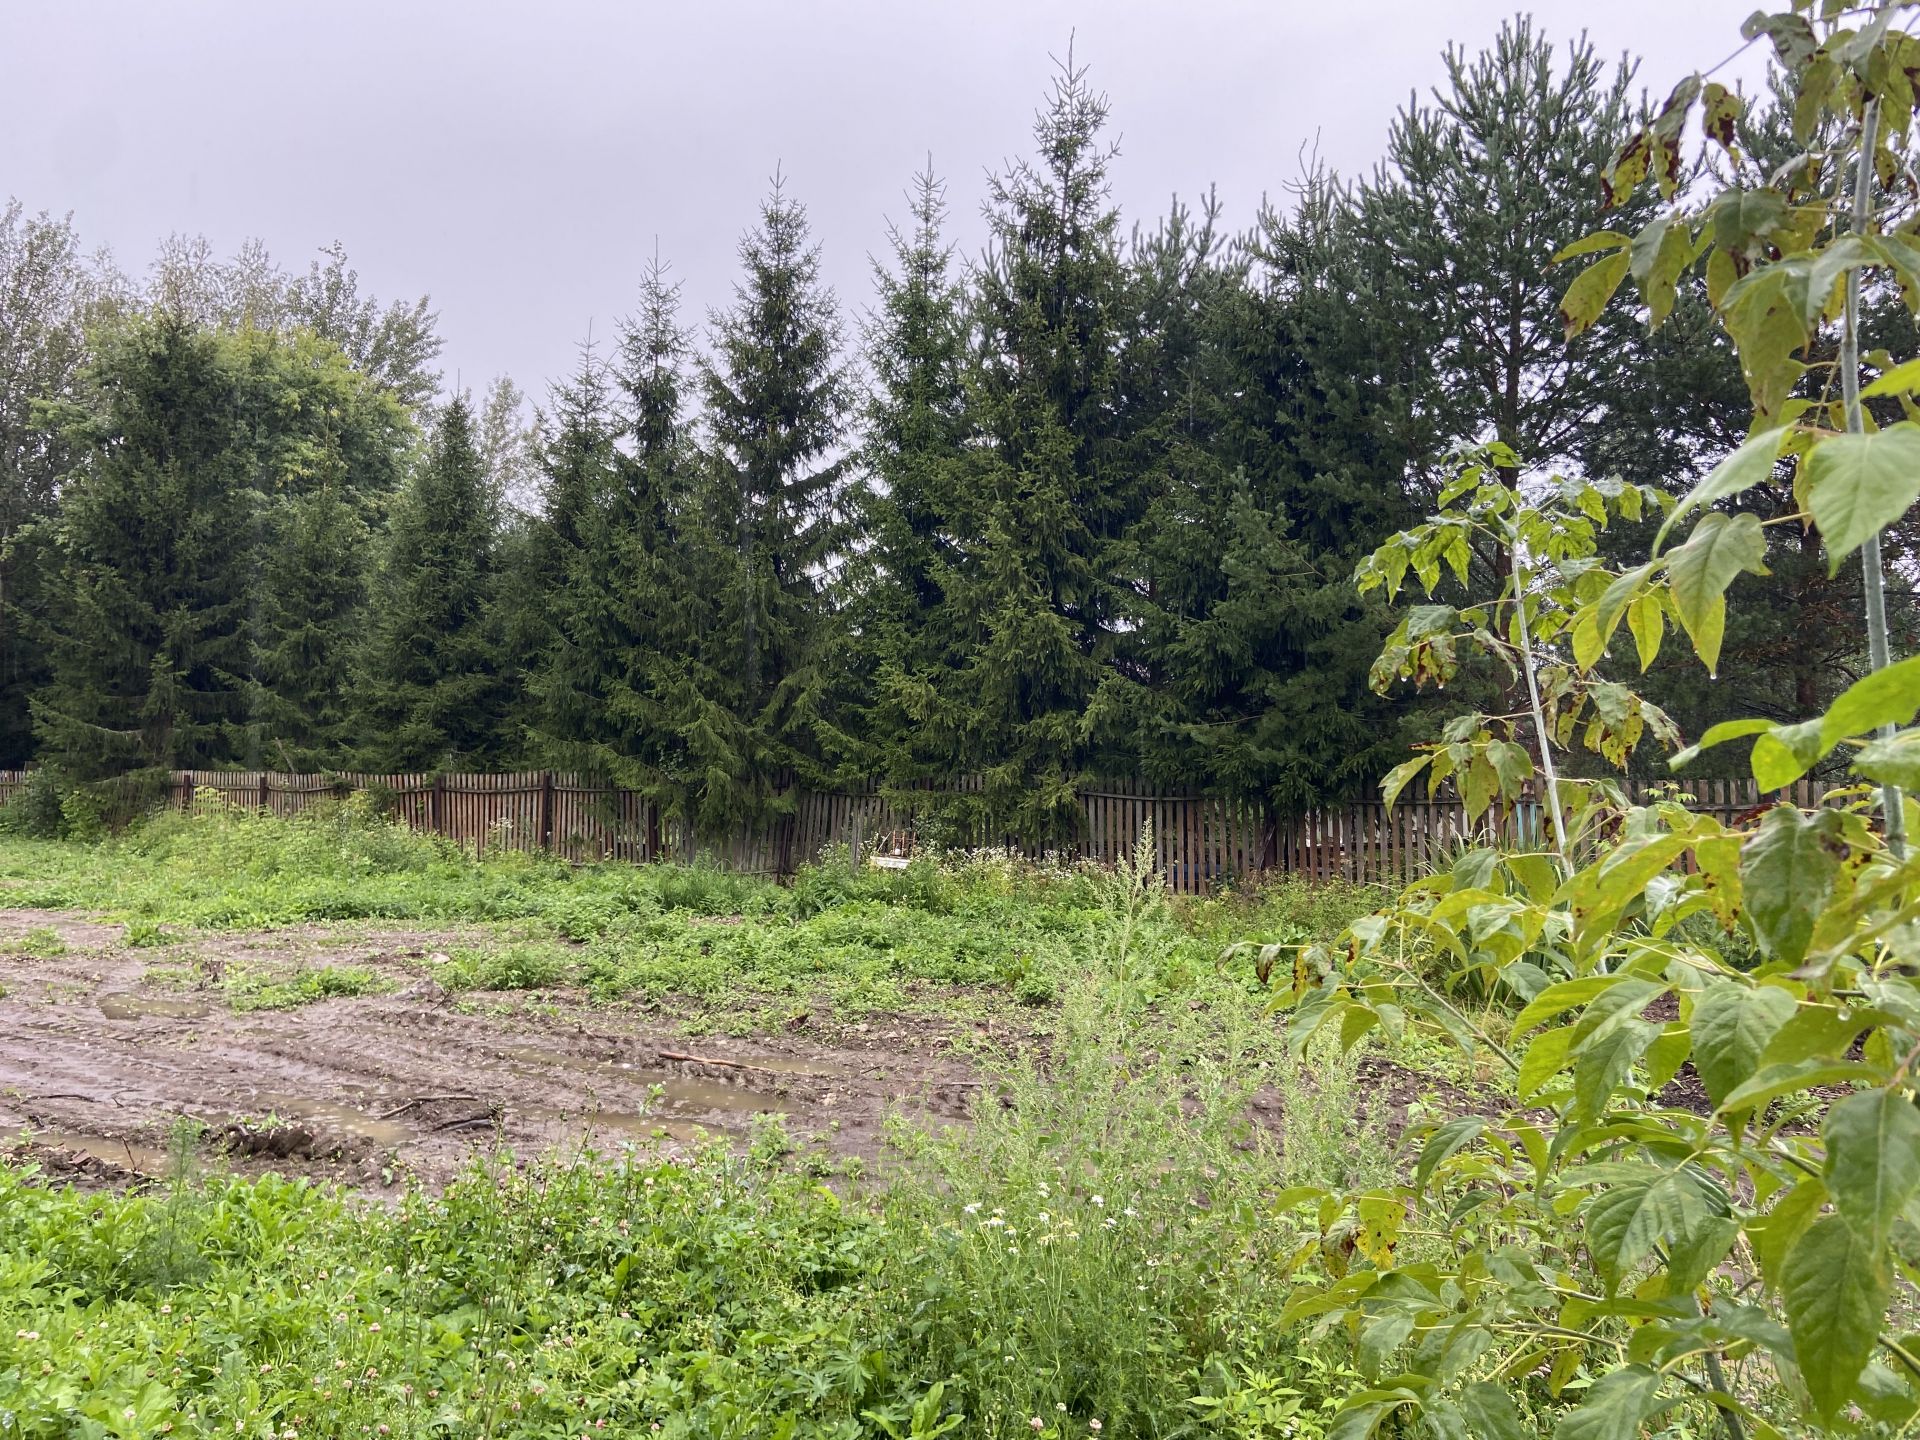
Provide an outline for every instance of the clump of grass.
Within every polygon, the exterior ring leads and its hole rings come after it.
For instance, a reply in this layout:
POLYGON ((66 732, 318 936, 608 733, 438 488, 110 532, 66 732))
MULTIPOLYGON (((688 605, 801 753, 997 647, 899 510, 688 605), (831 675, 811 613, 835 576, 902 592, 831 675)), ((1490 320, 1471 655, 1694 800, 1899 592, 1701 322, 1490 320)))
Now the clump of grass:
MULTIPOLYGON (((901 1304, 921 1328, 926 1372, 964 1374, 969 1433, 1014 1436, 1038 1416, 1049 1434, 1088 1435, 1094 1421, 1114 1434, 1163 1434, 1195 1427, 1195 1376, 1220 1372, 1215 1399, 1240 1395, 1249 1373, 1299 1382, 1307 1373, 1299 1337, 1278 1324, 1284 1294, 1272 1284, 1296 1238, 1267 1224, 1268 1198, 1283 1182, 1285 1156, 1248 1118, 1260 1058, 1272 1053, 1276 1040, 1251 1000, 1200 1010, 1155 1004, 1137 977, 1151 971, 1161 902, 1150 896, 1110 929, 1102 962, 1067 981, 1049 1055, 990 1066, 993 1083, 968 1128, 914 1144, 890 1195, 890 1215, 907 1214, 924 1232, 911 1264, 900 1276, 901 1304)), ((1294 1434, 1313 1435, 1341 1391, 1331 1383, 1307 1403, 1294 1434)))
POLYGON ((53 958, 67 953, 68 947, 53 927, 34 927, 15 939, 0 943, 0 952, 32 958, 53 958))
POLYGON ((370 968, 361 966, 326 966, 300 970, 286 977, 274 977, 255 970, 230 971, 222 985, 227 1003, 236 1011, 290 1009, 327 999, 375 993, 388 987, 380 975, 370 968))
POLYGON ((1285 1053, 1270 1069, 1281 1102, 1284 1183, 1357 1189, 1389 1183, 1393 1175, 1392 1157, 1377 1115, 1359 1083, 1359 1051, 1344 1050, 1333 1035, 1317 1037, 1300 1057, 1285 1053))
POLYGON ((458 948, 450 952, 447 962, 434 968, 434 978, 450 990, 478 989, 495 991, 543 989, 560 983, 568 972, 568 961, 563 949, 550 943, 524 942, 493 949, 458 948))
POLYGON ((165 946, 179 943, 182 937, 152 919, 133 919, 126 924, 124 942, 129 948, 141 948, 165 946))

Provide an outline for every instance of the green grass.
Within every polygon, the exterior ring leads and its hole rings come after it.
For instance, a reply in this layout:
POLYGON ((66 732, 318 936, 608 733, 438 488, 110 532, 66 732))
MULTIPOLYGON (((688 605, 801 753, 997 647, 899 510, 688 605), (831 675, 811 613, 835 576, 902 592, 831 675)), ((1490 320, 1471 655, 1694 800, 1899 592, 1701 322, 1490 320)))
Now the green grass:
POLYGON ((221 986, 228 1004, 237 1011, 290 1009, 325 999, 375 993, 388 987, 376 971, 362 966, 326 966, 297 970, 289 975, 275 977, 249 968, 230 973, 221 986))
MULTIPOLYGON (((718 1147, 669 1161, 645 1150, 556 1154, 525 1167, 490 1157, 443 1189, 381 1206, 283 1179, 192 1178, 184 1145, 179 1179, 154 1193, 116 1197, 43 1187, 30 1169, 0 1167, 0 1409, 19 1436, 183 1434, 591 1436, 659 1433, 684 1436, 1323 1436, 1332 1406, 1354 1381, 1344 1338, 1281 1324, 1287 1256, 1302 1240, 1267 1203, 1300 1157, 1248 1125, 1246 1098, 1287 1057, 1254 1002, 1159 1006, 1124 968, 1155 943, 1147 925, 1141 951, 1067 985, 1048 1064, 1006 1060, 970 1126, 932 1134, 900 1125, 878 1176, 836 1195, 778 1133, 759 1134, 744 1155, 718 1147)), ((1330 1118, 1349 1098, 1326 1093, 1330 1118)))
POLYGON ((66 953, 68 948, 55 929, 49 927, 34 927, 15 939, 0 940, 0 954, 9 954, 37 958, 53 958, 66 953))
MULTIPOLYGON (((184 1142, 171 1186, 117 1198, 50 1187, 30 1170, 0 1165, 0 1415, 17 1435, 407 1435, 765 1437, 1320 1437, 1356 1380, 1349 1337, 1281 1322, 1302 1233, 1273 1204, 1292 1179, 1335 1171, 1359 1183, 1391 1173, 1386 1140, 1366 1133, 1352 1064, 1288 1053, 1247 964, 1222 965, 1226 943, 1327 934, 1367 896, 1292 887, 1175 904, 1140 874, 1033 868, 995 859, 853 876, 842 863, 810 868, 787 888, 700 868, 567 867, 519 856, 473 860, 349 810, 292 823, 240 816, 168 817, 100 847, 0 840, 11 902, 86 907, 142 923, 141 937, 314 920, 496 923, 493 941, 452 945, 428 973, 469 994, 579 984, 608 997, 675 992, 743 1017, 824 991, 840 1002, 1033 1005, 1045 1044, 979 1058, 984 1082, 969 1124, 935 1132, 896 1119, 877 1161, 844 1165, 764 1124, 741 1153, 721 1147, 670 1160, 648 1150, 489 1158, 444 1188, 383 1206, 273 1176, 251 1182, 195 1173, 199 1152, 184 1142), (1289 1099, 1284 1137, 1256 1123, 1251 1096, 1270 1086, 1289 1099)), ((221 982, 236 1005, 295 1004, 377 983, 373 970, 341 965, 285 973, 239 969, 221 982)))
MULTIPOLYGON (((237 812, 169 813, 99 845, 0 836, 0 901, 14 906, 88 909, 126 921, 131 945, 169 945, 191 930, 248 930, 312 922, 493 925, 501 941, 458 946, 433 975, 451 989, 537 989, 572 983, 603 998, 683 996, 730 1013, 776 1008, 785 1001, 820 993, 854 1009, 953 1003, 956 989, 1030 1006, 1051 1005, 1066 978, 1082 968, 1106 913, 1102 879, 1086 869, 1034 867, 993 857, 852 875, 843 861, 804 868, 791 886, 699 866, 570 865, 518 853, 477 858, 378 818, 358 802, 325 807, 291 821, 237 812)), ((1296 940, 1329 933, 1372 902, 1364 890, 1286 885, 1173 906, 1154 961, 1156 983, 1167 992, 1214 984, 1223 947, 1237 940, 1296 940)))

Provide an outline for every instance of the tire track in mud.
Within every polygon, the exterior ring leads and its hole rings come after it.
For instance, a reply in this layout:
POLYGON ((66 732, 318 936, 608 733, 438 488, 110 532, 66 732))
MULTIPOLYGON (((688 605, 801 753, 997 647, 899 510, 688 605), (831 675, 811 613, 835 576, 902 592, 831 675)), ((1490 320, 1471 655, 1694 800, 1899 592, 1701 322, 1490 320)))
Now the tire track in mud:
POLYGON ((241 1146, 235 1165, 331 1176, 374 1188, 400 1170, 442 1180, 480 1147, 503 1143, 521 1157, 587 1142, 602 1150, 627 1141, 680 1146, 707 1135, 743 1139, 758 1115, 778 1115, 794 1139, 816 1138, 837 1155, 873 1155, 889 1112, 935 1120, 964 1118, 976 1090, 968 1067, 943 1052, 936 1025, 905 1020, 858 1048, 781 1037, 754 1042, 688 1037, 627 1007, 591 1008, 561 993, 544 995, 556 1014, 463 1011, 406 956, 431 952, 445 936, 307 928, 218 939, 227 964, 372 964, 394 986, 388 993, 324 1000, 294 1010, 233 1012, 214 990, 180 989, 146 981, 148 966, 178 966, 178 949, 127 950, 118 928, 48 912, 0 912, 0 1143, 29 1128, 48 1146, 149 1172, 179 1117, 190 1116, 241 1146), (23 952, 22 937, 51 928, 66 947, 60 954, 23 952))

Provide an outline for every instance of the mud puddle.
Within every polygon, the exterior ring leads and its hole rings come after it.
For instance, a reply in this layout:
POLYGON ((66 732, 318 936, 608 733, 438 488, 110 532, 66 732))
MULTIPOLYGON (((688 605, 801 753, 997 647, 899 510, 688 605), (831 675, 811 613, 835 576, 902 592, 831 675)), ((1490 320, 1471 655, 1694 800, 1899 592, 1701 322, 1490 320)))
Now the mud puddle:
POLYGON ((638 1087, 642 1094, 657 1096, 657 1107, 668 1111, 738 1113, 788 1113, 790 1108, 775 1096, 746 1086, 711 1080, 690 1079, 670 1069, 642 1066, 631 1062, 596 1059, 533 1046, 513 1045, 501 1047, 501 1055, 538 1070, 556 1067, 576 1072, 605 1077, 627 1087, 638 1087))
POLYGON ((60 1130, 33 1131, 32 1148, 44 1152, 54 1152, 78 1160, 91 1159, 112 1167, 121 1167, 132 1173, 151 1178, 165 1178, 173 1168, 169 1154, 154 1146, 60 1130))
POLYGON ((255 1108, 272 1117, 306 1121, 322 1132, 330 1131, 342 1136, 385 1148, 398 1148, 413 1138, 414 1132, 405 1124, 371 1115, 347 1104, 284 1094, 265 1093, 257 1097, 255 1108))
POLYGON ((197 1019, 206 1017, 214 1010, 211 1002, 200 999, 163 996, 124 991, 106 993, 98 997, 97 1007, 104 1018, 122 1021, 136 1021, 149 1018, 166 1019, 197 1019))
POLYGON ((736 1127, 668 1117, 662 1115, 598 1110, 571 1113, 549 1107, 530 1107, 522 1112, 531 1121, 565 1132, 571 1132, 590 1144, 608 1137, 628 1143, 645 1143, 665 1138, 685 1144, 694 1144, 739 1133, 736 1127))

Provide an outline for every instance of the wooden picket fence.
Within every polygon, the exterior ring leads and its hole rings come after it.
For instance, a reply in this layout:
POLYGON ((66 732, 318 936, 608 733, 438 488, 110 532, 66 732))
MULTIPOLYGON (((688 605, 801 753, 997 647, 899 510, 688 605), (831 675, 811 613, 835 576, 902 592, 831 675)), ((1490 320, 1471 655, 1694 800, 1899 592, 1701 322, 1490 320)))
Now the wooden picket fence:
MULTIPOLYGON (((199 799, 287 816, 356 791, 375 791, 403 823, 472 850, 548 851, 578 862, 707 858, 732 869, 784 877, 833 846, 848 846, 865 856, 897 858, 915 853, 918 801, 912 793, 788 791, 786 813, 723 844, 690 844, 682 829, 639 793, 592 785, 564 772, 538 771, 496 774, 214 771, 175 771, 166 786, 166 804, 182 809, 199 799)), ((1544 819, 1537 804, 1524 804, 1498 819, 1471 825, 1459 800, 1403 798, 1390 811, 1378 802, 1363 802, 1284 817, 1243 801, 1160 791, 1136 780, 1099 781, 1078 790, 1078 835, 1048 853, 1110 866, 1131 854, 1145 826, 1150 825, 1156 865, 1176 893, 1203 894, 1222 882, 1274 871, 1320 881, 1391 884, 1428 872, 1464 846, 1495 834, 1520 843, 1544 843, 1544 819)), ((1753 782, 1703 781, 1690 785, 1691 807, 1729 821, 1779 798, 1810 806, 1822 802, 1828 787, 1805 778, 1787 791, 1762 795, 1753 782)), ((1005 835, 976 834, 966 840, 973 848, 1005 848, 1038 857, 1042 850, 1005 835)), ((923 789, 924 796, 964 796, 982 789, 977 778, 923 789)), ((0 805, 25 786, 28 771, 0 771, 0 805)))

